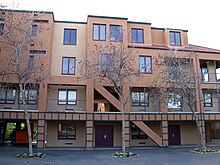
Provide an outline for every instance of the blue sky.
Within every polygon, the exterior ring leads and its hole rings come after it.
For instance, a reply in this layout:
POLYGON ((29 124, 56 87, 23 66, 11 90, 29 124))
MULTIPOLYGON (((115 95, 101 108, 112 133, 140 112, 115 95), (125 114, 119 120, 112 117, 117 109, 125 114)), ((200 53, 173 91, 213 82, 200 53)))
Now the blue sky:
POLYGON ((153 0, 149 1, 145 0, 137 0, 133 1, 125 0, 76 0, 33 0, 1 0, 2 3, 6 3, 12 5, 14 5, 15 9, 28 10, 32 10, 53 11, 55 16, 55 20, 76 21, 81 21, 86 22, 87 19, 87 15, 96 15, 111 16, 124 17, 131 21, 151 22, 153 27, 173 28, 189 30, 188 35, 189 43, 213 48, 220 49, 220 23, 219 19, 220 13, 218 0, 193 0, 153 0))

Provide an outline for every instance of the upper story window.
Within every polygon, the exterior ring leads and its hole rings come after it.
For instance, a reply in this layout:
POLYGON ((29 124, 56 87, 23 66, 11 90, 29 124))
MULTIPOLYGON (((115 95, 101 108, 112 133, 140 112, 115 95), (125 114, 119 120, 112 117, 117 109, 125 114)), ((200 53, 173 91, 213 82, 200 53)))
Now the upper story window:
POLYGON ((132 102, 132 106, 146 106, 144 105, 148 106, 149 104, 149 98, 148 91, 133 91, 131 95, 132 99, 131 97, 132 102))
POLYGON ((180 71, 180 66, 177 64, 178 65, 168 66, 168 80, 170 80, 175 81, 179 79, 180 71))
POLYGON ((46 50, 30 50, 30 52, 28 53, 33 54, 46 54, 47 53, 46 50))
POLYGON ((121 25, 110 25, 110 41, 117 41, 121 42, 123 38, 123 34, 122 27, 121 25))
POLYGON ((203 106, 206 107, 212 107, 213 106, 212 101, 212 97, 211 93, 207 91, 203 91, 203 106))
POLYGON ((176 46, 180 46, 181 44, 180 32, 170 32, 170 45, 176 46))
POLYGON ((4 22, 1 22, 0 20, 0 35, 3 35, 4 29, 4 22))
POLYGON ((72 123, 61 123, 59 124, 58 125, 58 138, 59 140, 74 139, 72 140, 76 139, 76 124, 72 123))
POLYGON ((72 89, 66 89, 68 90, 64 89, 60 89, 59 91, 58 98, 58 104, 61 105, 76 105, 76 97, 77 91, 72 89))
POLYGON ((114 66, 115 62, 114 55, 110 54, 102 54, 101 57, 101 65, 102 63, 101 67, 103 68, 101 68, 103 73, 109 72, 113 72, 114 70, 114 66))
POLYGON ((32 33, 31 34, 32 36, 36 36, 37 34, 37 25, 32 25, 32 33))
POLYGON ((33 69, 34 67, 34 56, 29 56, 28 65, 28 69, 33 69))
POLYGON ((62 60, 62 74, 67 74, 74 75, 75 73, 76 58, 74 57, 63 57, 62 60))
POLYGON ((4 88, 2 89, 0 89, 0 104, 13 104, 15 103, 15 99, 16 91, 15 89, 7 88, 9 89, 4 88))
POLYGON ((150 56, 139 56, 139 63, 140 73, 152 73, 152 61, 150 56))
MULTIPOLYGON (((33 89, 29 89, 24 91, 25 99, 26 104, 37 104, 37 90, 33 89)), ((20 104, 22 104, 22 92, 20 92, 20 104)))
POLYGON ((135 43, 144 43, 144 38, 143 29, 134 29, 136 28, 132 29, 132 42, 135 43))
POLYGON ((64 29, 64 42, 62 42, 66 45, 76 45, 77 30, 75 29, 64 29))
POLYGON ((106 25, 102 24, 93 24, 93 40, 100 40, 105 41, 106 39, 106 25))
POLYGON ((181 96, 179 94, 173 93, 168 93, 168 108, 179 109, 181 108, 181 96))

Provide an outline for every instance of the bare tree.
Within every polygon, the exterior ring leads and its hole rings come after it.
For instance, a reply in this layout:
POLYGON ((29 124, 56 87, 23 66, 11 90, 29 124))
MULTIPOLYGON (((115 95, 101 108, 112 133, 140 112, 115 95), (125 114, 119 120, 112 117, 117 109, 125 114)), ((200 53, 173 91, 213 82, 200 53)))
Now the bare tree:
POLYGON ((202 109, 199 110, 199 114, 196 110, 197 107, 196 104, 200 104, 200 108, 202 103, 205 100, 201 96, 201 90, 200 83, 201 80, 196 60, 197 60, 195 52, 186 52, 174 50, 170 50, 164 53, 159 52, 159 56, 155 59, 156 63, 156 67, 158 74, 155 80, 155 84, 161 84, 153 89, 153 97, 159 98, 161 102, 166 102, 169 108, 182 109, 188 107, 192 113, 197 127, 200 139, 200 144, 203 149, 206 149, 205 135, 203 134, 204 118, 203 114, 202 109), (160 83, 156 83, 157 81, 161 81, 160 83))
POLYGON ((132 78, 139 77, 139 72, 137 68, 136 68, 134 55, 135 55, 133 48, 127 48, 124 43, 121 42, 117 43, 106 43, 102 45, 96 45, 96 50, 93 52, 95 57, 91 60, 85 59, 82 64, 81 74, 87 79, 91 79, 104 84, 105 86, 109 86, 114 89, 118 96, 119 100, 121 104, 122 120, 122 152, 125 153, 125 120, 124 116, 125 110, 125 105, 127 104, 128 96, 129 94, 124 92, 123 89, 125 86, 132 83, 132 78))
POLYGON ((49 30, 47 29, 43 29, 43 26, 38 25, 37 27, 34 23, 34 20, 40 19, 44 13, 36 12, 15 12, 17 11, 6 9, 8 10, 0 10, 1 31, 0 42, 1 55, 0 68, 0 74, 3 87, 6 84, 18 84, 19 90, 18 97, 20 97, 18 105, 19 104, 23 105, 25 116, 28 134, 29 155, 33 155, 32 142, 31 130, 27 104, 27 93, 26 91, 32 87, 39 87, 39 84, 48 76, 45 70, 46 67, 44 61, 44 55, 40 55, 47 52, 39 49, 45 44, 45 41, 41 40, 36 36, 40 34, 42 30, 49 30), (33 56, 29 56, 29 54, 33 54, 33 56), (30 46, 32 46, 32 51, 30 46))

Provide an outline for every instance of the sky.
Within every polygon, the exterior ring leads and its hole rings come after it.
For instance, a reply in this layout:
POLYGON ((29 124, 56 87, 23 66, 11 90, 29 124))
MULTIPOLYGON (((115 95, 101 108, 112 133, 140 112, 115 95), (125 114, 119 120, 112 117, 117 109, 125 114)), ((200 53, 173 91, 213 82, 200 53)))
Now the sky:
POLYGON ((208 47, 218 49, 220 50, 220 11, 219 7, 220 1, 218 0, 150 0, 103 0, 1 0, 0 4, 1 3, 6 4, 13 5, 15 9, 24 10, 31 10, 50 11, 54 12, 55 20, 64 21, 72 21, 87 22, 87 15, 111 16, 116 17, 123 17, 128 18, 129 21, 146 22, 152 23, 151 27, 170 28, 181 29, 188 30, 188 39, 190 44, 208 47))

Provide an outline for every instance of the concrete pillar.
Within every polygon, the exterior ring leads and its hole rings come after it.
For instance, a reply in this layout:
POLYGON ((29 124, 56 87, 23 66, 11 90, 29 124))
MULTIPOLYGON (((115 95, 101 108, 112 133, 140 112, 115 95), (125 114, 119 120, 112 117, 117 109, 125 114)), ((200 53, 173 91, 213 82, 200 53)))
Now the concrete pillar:
POLYGON ((37 136, 37 148, 43 149, 44 147, 45 149, 46 134, 45 136, 46 132, 46 121, 43 119, 39 119, 38 121, 37 136))
MULTIPOLYGON (((86 123, 86 149, 91 150, 89 149, 93 149, 94 137, 94 124, 93 120, 87 120, 86 123)), ((93 114, 89 114, 87 115, 91 115, 93 114)))
POLYGON ((167 147, 169 145, 168 140, 169 140, 168 137, 168 121, 162 121, 161 123, 162 137, 162 147, 167 147))
POLYGON ((38 104, 38 110, 41 112, 45 112, 47 108, 47 97, 48 91, 47 84, 42 84, 41 82, 39 91, 38 104))
POLYGON ((89 82, 86 86, 86 112, 94 112, 94 82, 92 81, 93 82, 89 82))
POLYGON ((125 115, 125 146, 126 148, 130 147, 130 122, 127 120, 126 120, 128 116, 129 115, 125 115))

